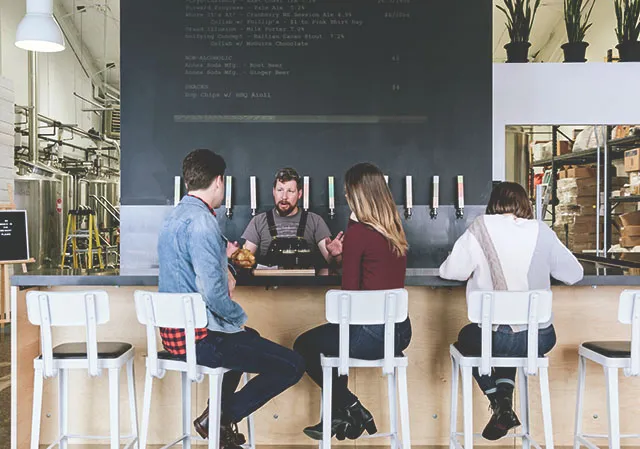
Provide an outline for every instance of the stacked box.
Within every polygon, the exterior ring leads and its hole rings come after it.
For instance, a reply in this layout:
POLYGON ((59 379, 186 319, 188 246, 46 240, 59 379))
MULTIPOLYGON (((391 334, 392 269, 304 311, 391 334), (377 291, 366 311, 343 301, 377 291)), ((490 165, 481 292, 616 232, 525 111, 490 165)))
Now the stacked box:
POLYGON ((14 103, 15 99, 14 95, 13 84, 10 80, 0 77, 0 204, 5 204, 9 202, 8 186, 13 186, 15 176, 14 159, 15 131, 15 108, 14 103))
MULTIPOLYGON (((556 209, 556 218, 554 229, 561 241, 567 245, 573 252, 580 252, 586 250, 592 250, 596 248, 597 232, 597 206, 596 202, 597 190, 597 177, 592 176, 588 177, 566 177, 557 181, 557 195, 559 203, 556 209)), ((611 183, 613 189, 620 188, 626 183, 627 179, 623 177, 613 177, 611 183)), ((618 231, 614 228, 611 238, 614 243, 619 239, 618 231)), ((602 218, 600 225, 601 235, 605 227, 602 218)))

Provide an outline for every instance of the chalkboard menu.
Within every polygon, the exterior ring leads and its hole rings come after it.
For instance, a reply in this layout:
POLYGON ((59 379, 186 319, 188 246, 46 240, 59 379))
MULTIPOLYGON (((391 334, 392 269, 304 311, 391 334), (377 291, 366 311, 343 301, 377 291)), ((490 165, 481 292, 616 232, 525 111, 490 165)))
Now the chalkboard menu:
POLYGON ((24 261, 29 259, 28 239, 27 228, 27 218, 26 211, 2 210, 0 213, 0 262, 15 261, 24 261))
MULTIPOLYGON (((397 203, 403 202, 403 176, 414 176, 414 204, 429 204, 431 175, 440 175, 442 204, 454 204, 455 175, 465 175, 468 204, 483 204, 491 185, 491 0, 134 0, 121 3, 122 119, 122 203, 126 205, 168 204, 173 199, 173 177, 180 174, 182 158, 193 148, 211 148, 225 156, 229 174, 235 176, 234 204, 249 204, 249 175, 258 176, 260 204, 271 203, 271 182, 278 167, 294 166, 301 174, 311 176, 311 206, 327 205, 326 176, 336 176, 338 193, 342 175, 349 166, 362 160, 377 163, 388 176, 397 203)), ((343 203, 342 195, 336 195, 338 205, 343 203)))

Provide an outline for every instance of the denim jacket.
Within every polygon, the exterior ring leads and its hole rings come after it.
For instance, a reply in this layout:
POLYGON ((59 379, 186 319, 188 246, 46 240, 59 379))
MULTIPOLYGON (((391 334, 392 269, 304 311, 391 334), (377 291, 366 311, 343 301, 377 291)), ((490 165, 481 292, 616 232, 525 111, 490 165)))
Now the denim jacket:
POLYGON ((159 270, 159 292, 175 293, 196 292, 202 294, 207 307, 208 322, 207 328, 212 331, 231 333, 239 332, 246 321, 247 317, 242 307, 231 299, 228 292, 226 241, 214 216, 203 201, 195 197, 185 196, 165 220, 161 229, 158 242, 159 270))

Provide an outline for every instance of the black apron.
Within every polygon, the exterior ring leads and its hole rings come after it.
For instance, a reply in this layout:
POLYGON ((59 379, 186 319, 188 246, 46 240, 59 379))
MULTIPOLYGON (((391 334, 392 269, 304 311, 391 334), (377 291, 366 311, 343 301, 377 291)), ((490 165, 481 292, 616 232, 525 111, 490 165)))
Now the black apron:
POLYGON ((308 212, 303 210, 301 216, 296 235, 296 237, 278 237, 273 210, 266 211, 266 217, 270 234, 272 239, 264 259, 265 265, 282 267, 286 269, 299 268, 309 268, 313 267, 313 253, 308 243, 304 238, 305 229, 307 224, 308 212))

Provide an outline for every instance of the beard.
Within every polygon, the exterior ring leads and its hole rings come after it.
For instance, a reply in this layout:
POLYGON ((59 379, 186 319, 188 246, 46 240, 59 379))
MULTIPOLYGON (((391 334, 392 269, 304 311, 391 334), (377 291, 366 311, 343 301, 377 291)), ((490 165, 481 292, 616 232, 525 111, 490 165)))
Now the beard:
POLYGON ((291 215, 296 208, 295 205, 293 205, 287 202, 281 202, 276 205, 276 207, 277 211, 280 216, 287 216, 291 215))

